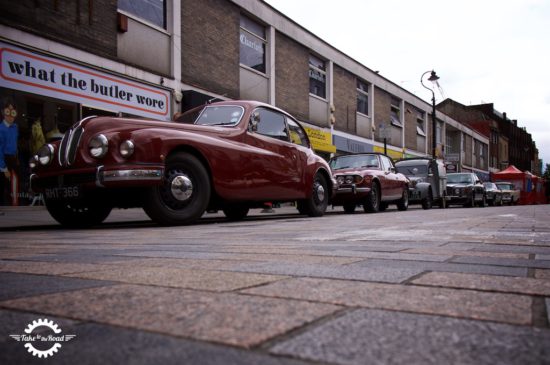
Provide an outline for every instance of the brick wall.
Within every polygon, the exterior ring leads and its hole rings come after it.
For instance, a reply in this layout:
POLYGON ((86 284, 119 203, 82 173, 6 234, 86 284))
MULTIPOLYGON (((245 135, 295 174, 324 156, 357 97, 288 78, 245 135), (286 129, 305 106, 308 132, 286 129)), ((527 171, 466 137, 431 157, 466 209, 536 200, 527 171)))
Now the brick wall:
POLYGON ((183 82, 202 88, 214 93, 225 95, 230 98, 239 98, 239 39, 240 9, 235 5, 225 0, 182 0, 181 4, 182 14, 182 78, 183 82))
POLYGON ((277 31, 275 44, 276 76, 276 103, 278 107, 287 111, 299 119, 308 121, 309 117, 309 51, 305 48, 296 42, 277 31))
POLYGON ((336 129, 350 133, 356 133, 356 125, 357 96, 356 85, 356 77, 352 74, 335 64, 334 63, 333 70, 334 78, 333 83, 334 97, 333 97, 335 109, 334 115, 336 120, 335 127, 336 129))
POLYGON ((21 0, 17 1, 0 1, 0 23, 62 43, 106 57, 115 58, 117 54, 117 17, 117 0, 97 0, 92 2, 82 1, 72 1, 21 0))

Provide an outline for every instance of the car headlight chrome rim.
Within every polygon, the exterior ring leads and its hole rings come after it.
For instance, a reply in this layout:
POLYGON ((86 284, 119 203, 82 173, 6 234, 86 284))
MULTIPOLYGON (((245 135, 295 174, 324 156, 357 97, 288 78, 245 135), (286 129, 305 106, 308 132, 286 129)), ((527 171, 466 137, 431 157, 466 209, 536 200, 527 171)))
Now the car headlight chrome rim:
POLYGON ((90 155, 95 158, 101 158, 105 156, 107 154, 108 150, 108 141, 104 134, 100 134, 95 136, 90 140, 90 141, 88 146, 89 148, 90 155))
POLYGON ((120 155, 126 158, 127 158, 133 155, 135 147, 134 143, 130 140, 125 140, 124 143, 123 141, 119 147, 119 149, 120 155))
POLYGON ((46 144, 41 147, 38 151, 35 157, 36 163, 37 161, 40 165, 45 166, 49 165, 53 159, 54 153, 54 149, 53 145, 49 144, 46 144))

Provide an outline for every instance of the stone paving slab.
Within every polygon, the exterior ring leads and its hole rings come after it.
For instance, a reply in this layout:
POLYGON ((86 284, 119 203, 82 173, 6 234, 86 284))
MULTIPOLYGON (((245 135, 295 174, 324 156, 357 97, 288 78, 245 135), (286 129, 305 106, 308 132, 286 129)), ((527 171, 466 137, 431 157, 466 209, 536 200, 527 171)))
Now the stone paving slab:
POLYGON ((32 296, 49 293, 53 293, 76 290, 80 289, 111 285, 111 282, 92 280, 88 280, 72 278, 64 278, 52 276, 47 276, 31 275, 15 273, 0 273, 0 281, 1 285, 0 300, 5 300, 32 296))
POLYGON ((450 318, 367 309, 360 309, 327 322, 272 347, 271 352, 275 354, 292 356, 317 361, 326 361, 336 364, 379 364, 438 365, 442 364, 487 365, 507 365, 548 364, 550 360, 550 330, 450 318))
POLYGON ((340 306, 327 304, 240 295, 229 293, 221 294, 180 289, 123 284, 93 289, 88 289, 1 302, 0 307, 22 310, 27 310, 79 320, 85 320, 172 335, 227 344, 242 347, 250 347, 258 344, 340 310, 340 306))
MULTIPOLYGON (((182 339, 164 335, 93 323, 72 321, 57 317, 48 317, 57 324, 63 333, 76 334, 74 339, 63 345, 53 357, 46 359, 41 359, 31 356, 21 342, 17 342, 8 336, 0 336, 0 342, 2 346, 0 353, 0 363, 13 365, 28 364, 91 365, 103 364, 108 365, 130 364, 139 365, 161 364, 234 365, 301 365, 312 364, 308 361, 302 361, 276 356, 263 352, 251 352, 236 348, 182 339)), ((22 333, 27 324, 37 319, 36 314, 24 313, 12 311, 0 310, 0 326, 6 334, 17 334, 22 333)))
POLYGON ((512 259, 503 258, 479 257, 456 257, 451 260, 451 262, 461 263, 476 264, 490 265, 497 266, 518 267, 539 268, 550 269, 550 261, 540 260, 534 260, 512 259))
POLYGON ((497 293, 489 293, 470 290, 461 290, 404 285, 398 285, 323 279, 298 278, 278 282, 260 287, 243 290, 243 293, 281 298, 287 298, 328 303, 351 307, 355 306, 430 314, 437 314, 454 317, 486 320, 523 325, 531 325, 533 300, 527 296, 497 293))
POLYGON ((287 263, 273 263, 242 264, 232 269, 233 271, 278 275, 299 276, 325 278, 344 279, 397 283, 404 281, 423 272, 423 269, 413 268, 403 268, 395 267, 389 268, 379 267, 375 268, 351 266, 356 264, 344 265, 323 265, 323 266, 307 264, 287 263))
POLYGON ((536 269, 534 274, 535 278, 550 280, 550 270, 538 269, 536 269))
POLYGON ((33 274, 58 275, 83 272, 104 270, 113 267, 105 264, 84 264, 60 262, 40 262, 28 261, 6 260, 2 260, 0 263, 0 272, 24 273, 33 274))
POLYGON ((284 276, 257 274, 252 274, 226 271, 194 270, 159 267, 145 267, 134 266, 117 269, 113 269, 64 275, 67 276, 88 279, 103 280, 128 283, 194 289, 212 291, 232 291, 238 289, 264 284, 287 278, 284 276))
POLYGON ((487 291, 496 291, 508 293, 513 293, 533 295, 550 296, 550 281, 542 279, 485 275, 478 275, 458 273, 432 272, 421 275, 410 282, 413 284, 456 288, 473 289, 487 291))
POLYGON ((403 253, 424 254, 436 254, 452 256, 464 256, 487 257, 497 258, 520 259, 529 259, 529 253, 518 253, 496 252, 491 252, 473 251, 453 249, 434 247, 428 249, 424 248, 414 248, 403 251, 403 253))
POLYGON ((472 273, 492 275, 517 276, 526 277, 528 272, 527 268, 519 267, 511 267, 491 265, 484 265, 461 263, 451 263, 429 262, 415 261, 393 260, 383 260, 372 259, 348 265, 350 267, 359 267, 375 269, 383 269, 396 268, 422 271, 434 271, 455 272, 472 273))

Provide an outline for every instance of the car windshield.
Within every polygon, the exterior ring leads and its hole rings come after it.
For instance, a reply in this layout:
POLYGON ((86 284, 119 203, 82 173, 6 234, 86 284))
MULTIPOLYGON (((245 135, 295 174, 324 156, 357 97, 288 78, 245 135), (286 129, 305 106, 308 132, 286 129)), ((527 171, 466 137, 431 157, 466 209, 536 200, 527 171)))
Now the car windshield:
POLYGON ((428 175, 428 169, 426 165, 410 165, 408 166, 396 165, 396 168, 397 172, 401 173, 407 176, 424 176, 424 177, 428 175))
POLYGON ((199 125, 220 126, 233 126, 238 124, 242 117, 244 110, 242 107, 233 105, 225 105, 221 106, 208 106, 204 108, 198 117, 193 124, 199 125))
POLYGON ((473 183, 472 175, 470 174, 465 174, 458 173, 454 174, 448 174, 447 177, 447 183, 473 183))
POLYGON ((341 156, 333 158, 330 162, 330 167, 334 170, 344 169, 351 168, 379 168, 378 155, 348 155, 346 156, 341 156))
POLYGON ((482 185, 484 185, 486 189, 497 189, 497 187, 494 183, 488 182, 486 182, 482 185))
POLYGON ((500 189, 505 190, 514 190, 514 186, 512 184, 506 183, 498 183, 496 184, 500 189))

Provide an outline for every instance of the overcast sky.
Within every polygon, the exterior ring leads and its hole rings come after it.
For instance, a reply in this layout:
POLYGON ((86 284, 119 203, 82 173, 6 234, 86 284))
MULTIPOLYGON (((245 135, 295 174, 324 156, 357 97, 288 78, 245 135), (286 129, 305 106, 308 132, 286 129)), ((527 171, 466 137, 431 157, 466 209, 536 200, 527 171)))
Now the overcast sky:
POLYGON ((436 102, 450 98, 466 105, 492 102, 498 111, 507 113, 509 119, 518 119, 518 126, 525 127, 535 140, 539 153, 545 164, 550 162, 550 0, 378 0, 265 0, 272 6, 305 28, 344 53, 426 101, 431 103, 431 92, 421 86, 420 77, 424 72, 433 69, 437 72, 443 95, 436 90, 436 102))

